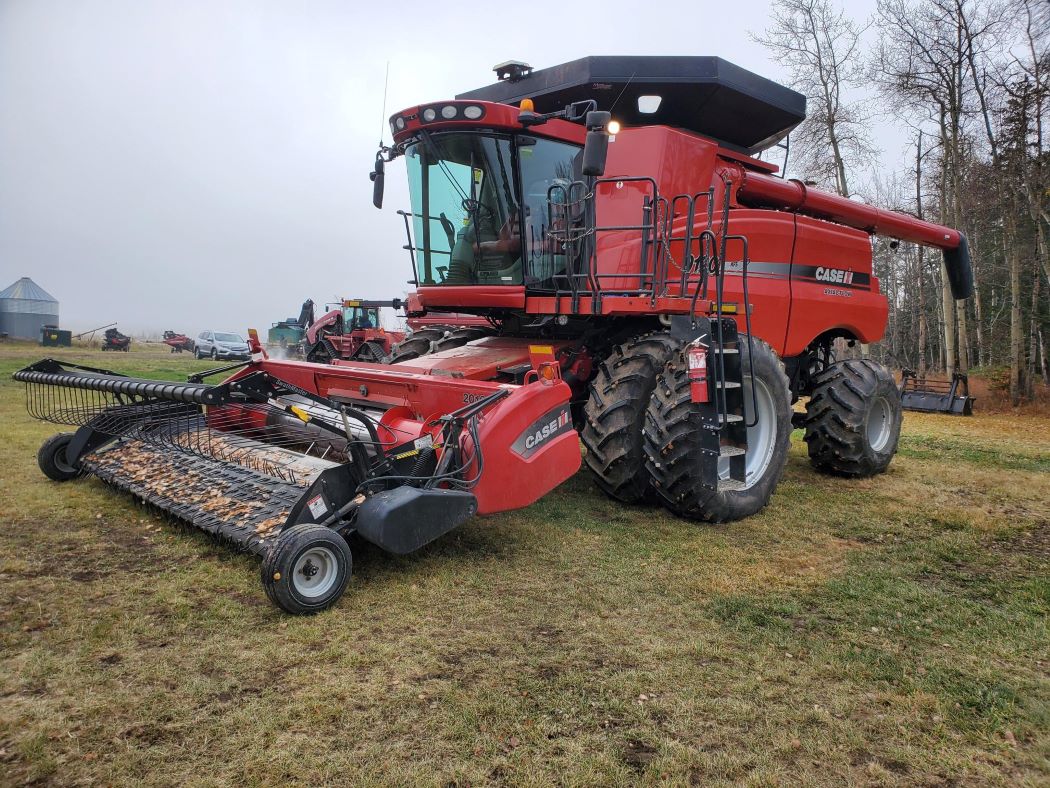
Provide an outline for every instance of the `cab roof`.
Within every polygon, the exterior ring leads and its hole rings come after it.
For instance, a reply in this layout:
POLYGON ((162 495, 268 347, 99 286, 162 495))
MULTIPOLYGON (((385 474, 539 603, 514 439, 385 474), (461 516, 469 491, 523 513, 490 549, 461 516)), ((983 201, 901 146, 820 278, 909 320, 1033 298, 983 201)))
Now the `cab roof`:
POLYGON ((664 125, 696 132, 751 156, 777 143, 805 118, 806 100, 804 95, 714 56, 591 56, 541 70, 502 68, 500 81, 456 96, 461 100, 480 100, 514 104, 531 97, 538 113, 557 111, 573 102, 594 99, 600 110, 607 110, 626 126, 664 125))

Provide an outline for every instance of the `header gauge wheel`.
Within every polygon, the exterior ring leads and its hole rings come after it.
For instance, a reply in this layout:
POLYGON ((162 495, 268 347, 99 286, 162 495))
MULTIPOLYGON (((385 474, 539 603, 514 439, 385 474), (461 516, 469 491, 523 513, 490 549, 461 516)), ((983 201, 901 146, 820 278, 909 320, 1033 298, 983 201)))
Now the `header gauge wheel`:
POLYGON ((328 527, 315 524, 295 525, 281 533, 275 546, 262 563, 262 583, 271 601, 287 612, 300 615, 317 613, 333 605, 344 592, 352 573, 352 556, 345 539, 328 527))

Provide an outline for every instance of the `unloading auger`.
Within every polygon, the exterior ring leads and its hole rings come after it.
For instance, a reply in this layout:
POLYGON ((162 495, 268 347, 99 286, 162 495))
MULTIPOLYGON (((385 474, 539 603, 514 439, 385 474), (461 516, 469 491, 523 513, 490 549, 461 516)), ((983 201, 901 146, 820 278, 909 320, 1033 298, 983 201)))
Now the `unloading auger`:
POLYGON ((58 433, 43 444, 37 457, 42 471, 53 480, 66 481, 88 473, 262 559, 262 583, 271 600, 289 613, 313 613, 331 606, 345 591, 353 563, 346 537, 354 533, 392 553, 407 555, 475 516, 526 506, 574 474, 580 465, 580 452, 569 409, 570 392, 556 365, 542 364, 525 374, 523 385, 458 379, 367 363, 345 362, 328 365, 269 359, 252 333, 253 360, 218 385, 203 381, 235 368, 221 367, 192 377, 185 383, 132 378, 110 371, 46 359, 17 372, 13 378, 26 384, 27 410, 40 420, 79 427, 74 433, 58 433))

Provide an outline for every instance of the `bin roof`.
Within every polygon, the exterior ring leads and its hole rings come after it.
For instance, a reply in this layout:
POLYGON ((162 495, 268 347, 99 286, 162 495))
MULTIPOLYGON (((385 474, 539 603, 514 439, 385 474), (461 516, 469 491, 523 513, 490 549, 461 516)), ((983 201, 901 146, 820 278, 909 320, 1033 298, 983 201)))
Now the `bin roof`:
POLYGON ((59 302, 28 277, 23 277, 18 280, 2 291, 0 291, 0 299, 14 299, 43 301, 57 304, 59 302))

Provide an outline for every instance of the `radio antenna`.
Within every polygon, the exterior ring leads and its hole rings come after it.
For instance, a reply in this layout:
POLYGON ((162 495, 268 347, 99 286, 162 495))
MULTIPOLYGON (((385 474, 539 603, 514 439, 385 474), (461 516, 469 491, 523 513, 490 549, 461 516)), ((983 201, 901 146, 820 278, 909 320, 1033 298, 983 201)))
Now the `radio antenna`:
POLYGON ((383 138, 385 133, 386 123, 386 114, 387 94, 389 78, 389 71, 390 63, 389 59, 386 63, 386 71, 384 83, 384 89, 381 119, 381 129, 379 145, 381 148, 383 145, 383 138))

